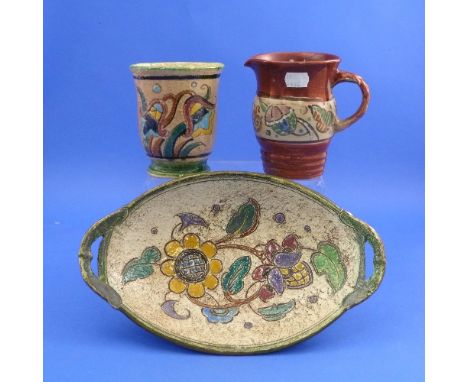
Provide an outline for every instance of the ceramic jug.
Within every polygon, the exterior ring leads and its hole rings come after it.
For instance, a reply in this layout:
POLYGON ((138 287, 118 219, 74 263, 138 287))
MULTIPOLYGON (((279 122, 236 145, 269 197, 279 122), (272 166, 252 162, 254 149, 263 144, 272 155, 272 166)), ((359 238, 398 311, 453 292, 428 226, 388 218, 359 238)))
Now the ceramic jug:
POLYGON ((221 71, 223 67, 223 63, 191 62, 162 62, 158 63, 143 63, 130 65, 130 69, 133 74, 137 93, 138 127, 140 138, 147 154, 151 161, 148 171, 152 176, 175 177, 207 170, 207 159, 212 149, 215 134, 217 90, 221 71))
POLYGON ((254 69, 257 80, 257 93, 253 106, 253 122, 257 138, 260 145, 263 165, 266 173, 292 179, 308 179, 318 177, 322 175, 330 142, 334 134, 343 130, 355 122, 366 112, 370 96, 368 86, 361 77, 355 74, 339 70, 340 57, 332 54, 305 52, 284 52, 255 55, 246 61, 244 65, 254 69), (331 89, 340 82, 354 82, 360 87, 362 94, 362 101, 357 111, 351 116, 343 120, 337 116, 335 99, 331 89))

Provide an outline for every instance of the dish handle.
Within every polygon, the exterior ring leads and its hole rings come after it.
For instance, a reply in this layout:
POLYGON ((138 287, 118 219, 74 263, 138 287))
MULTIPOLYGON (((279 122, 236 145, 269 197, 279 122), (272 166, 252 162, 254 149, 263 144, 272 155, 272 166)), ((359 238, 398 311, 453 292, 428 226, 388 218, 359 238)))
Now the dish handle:
POLYGON ((122 300, 119 294, 100 277, 102 275, 96 276, 94 273, 91 266, 93 255, 91 251, 91 247, 94 242, 101 237, 103 241, 106 240, 106 235, 108 235, 115 224, 120 221, 128 213, 124 208, 100 220, 91 227, 86 233, 80 246, 79 259, 81 274, 84 280, 92 290, 104 299, 116 309, 120 308, 122 304, 122 300))
POLYGON ((363 260, 365 265, 365 258, 367 255, 365 249, 365 244, 369 243, 373 250, 373 273, 367 280, 364 273, 358 280, 355 291, 346 297, 344 302, 346 307, 349 308, 362 302, 372 295, 379 287, 384 277, 386 266, 386 259, 384 250, 384 246, 382 241, 374 229, 364 222, 356 218, 346 211, 341 214, 341 219, 347 224, 353 227, 361 238, 362 247, 364 253, 363 260))

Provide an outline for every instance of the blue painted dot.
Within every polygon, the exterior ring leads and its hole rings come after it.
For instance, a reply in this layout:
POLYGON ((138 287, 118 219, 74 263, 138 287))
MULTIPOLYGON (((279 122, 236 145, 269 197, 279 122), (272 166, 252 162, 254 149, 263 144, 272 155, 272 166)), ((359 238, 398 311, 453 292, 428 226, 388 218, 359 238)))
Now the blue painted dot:
POLYGON ((161 91, 161 86, 159 84, 155 84, 152 89, 154 93, 160 93, 161 91))
POLYGON ((274 221, 279 224, 284 224, 286 221, 285 215, 282 213, 278 213, 273 216, 274 221))

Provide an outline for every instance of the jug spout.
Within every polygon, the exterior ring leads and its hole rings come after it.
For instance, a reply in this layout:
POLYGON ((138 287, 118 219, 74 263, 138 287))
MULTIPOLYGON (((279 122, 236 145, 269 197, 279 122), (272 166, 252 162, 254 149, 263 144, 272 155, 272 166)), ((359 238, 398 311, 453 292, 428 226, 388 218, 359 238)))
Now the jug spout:
POLYGON ((256 59, 252 57, 253 58, 249 58, 246 62, 245 60, 244 66, 249 67, 255 70, 255 68, 257 65, 259 60, 256 59))
POLYGON ((274 97, 288 96, 293 97, 316 98, 328 100, 332 97, 330 84, 335 76, 340 59, 339 57, 334 55, 325 53, 303 52, 278 52, 274 53, 259 54, 251 57, 244 63, 244 66, 252 68, 256 74, 257 82, 257 95, 261 96, 274 97))
POLYGON ((329 144, 335 133, 346 128, 363 115, 367 108, 369 96, 369 90, 363 79, 353 73, 338 70, 340 58, 332 54, 308 52, 283 52, 260 54, 249 58, 244 65, 254 70, 257 82, 257 90, 252 109, 252 118, 256 136, 261 148, 261 156, 265 173, 291 179, 308 179, 318 177, 323 173, 329 144), (354 82, 361 88, 362 100, 358 110, 351 116, 345 119, 338 118, 336 111, 336 102, 332 92, 333 87, 340 82, 354 82))

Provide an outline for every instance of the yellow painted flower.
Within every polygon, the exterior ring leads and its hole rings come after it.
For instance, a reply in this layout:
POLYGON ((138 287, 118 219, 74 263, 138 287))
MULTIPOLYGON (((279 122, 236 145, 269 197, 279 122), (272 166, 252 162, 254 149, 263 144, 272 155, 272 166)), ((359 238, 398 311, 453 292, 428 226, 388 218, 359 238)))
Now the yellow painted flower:
POLYGON ((165 253, 169 258, 161 264, 161 272, 166 275, 172 277, 168 284, 171 291, 179 294, 187 291, 188 295, 194 298, 201 298, 205 293, 205 288, 214 289, 218 286, 218 279, 215 275, 219 274, 222 270, 222 263, 219 259, 214 259, 217 251, 215 244, 209 240, 201 244, 198 235, 190 233, 184 236, 181 242, 174 240, 167 243, 165 247, 165 253))

